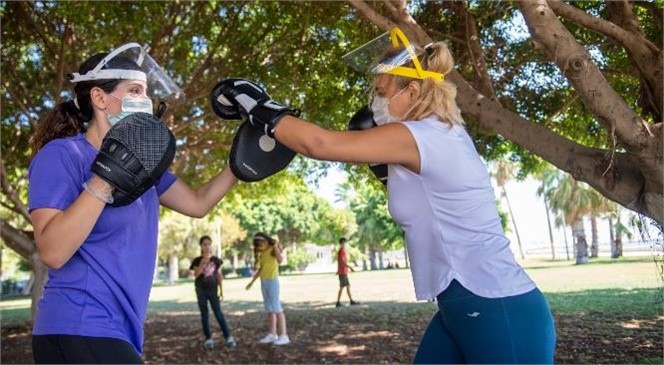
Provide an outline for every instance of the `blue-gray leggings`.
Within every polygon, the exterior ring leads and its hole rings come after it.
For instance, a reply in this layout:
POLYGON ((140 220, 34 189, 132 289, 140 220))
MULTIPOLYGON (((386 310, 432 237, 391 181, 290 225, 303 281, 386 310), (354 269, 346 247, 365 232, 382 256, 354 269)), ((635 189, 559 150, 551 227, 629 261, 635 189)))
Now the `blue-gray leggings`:
POLYGON ((538 289, 516 296, 500 298, 483 298, 472 293, 466 289, 457 281, 453 280, 449 287, 437 296, 439 310, 433 318, 425 332, 413 361, 418 364, 465 363, 511 363, 552 364, 556 339, 552 314, 545 298, 538 289))

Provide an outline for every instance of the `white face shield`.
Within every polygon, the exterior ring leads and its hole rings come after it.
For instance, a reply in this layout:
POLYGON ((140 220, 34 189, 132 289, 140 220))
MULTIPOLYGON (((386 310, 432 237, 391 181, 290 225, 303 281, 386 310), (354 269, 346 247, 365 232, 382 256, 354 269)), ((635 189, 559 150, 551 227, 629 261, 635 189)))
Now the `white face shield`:
POLYGON ((117 79, 124 80, 140 80, 146 82, 148 88, 147 93, 150 98, 170 105, 174 105, 182 103, 186 100, 185 94, 144 49, 144 48, 137 43, 128 43, 119 47, 112 51, 97 64, 93 69, 82 75, 78 73, 71 74, 70 79, 72 83, 93 80, 117 79), (119 56, 125 58, 134 62, 140 67, 140 71, 136 70, 104 68, 112 59, 119 56))
POLYGON ((444 77, 443 74, 422 69, 421 65, 418 58, 424 51, 422 48, 416 47, 408 40, 403 32, 398 28, 393 28, 389 33, 385 33, 368 42, 343 56, 344 61, 356 70, 365 73, 370 73, 374 75, 381 74, 390 74, 417 79, 424 79, 431 78, 442 81, 444 77), (408 67, 402 66, 412 61, 413 67, 408 67))

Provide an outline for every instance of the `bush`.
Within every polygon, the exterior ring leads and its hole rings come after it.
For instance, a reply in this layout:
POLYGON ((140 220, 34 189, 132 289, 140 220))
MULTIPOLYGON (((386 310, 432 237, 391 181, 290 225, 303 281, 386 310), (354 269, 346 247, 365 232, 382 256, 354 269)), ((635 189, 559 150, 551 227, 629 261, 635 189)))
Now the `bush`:
POLYGON ((286 264, 288 265, 280 265, 279 268, 279 272, 282 273, 291 273, 295 271, 294 267, 292 265, 286 264))
POLYGON ((252 271, 250 267, 244 267, 236 269, 236 271, 237 275, 241 277, 248 277, 252 276, 252 271))
POLYGON ((229 268, 224 267, 221 268, 221 273, 223 277, 227 277, 229 274, 237 272, 233 269, 234 268, 228 267, 229 268))
POLYGON ((315 256, 312 254, 301 250, 294 252, 289 252, 287 258, 289 266, 296 268, 301 271, 305 269, 308 264, 315 261, 315 256))

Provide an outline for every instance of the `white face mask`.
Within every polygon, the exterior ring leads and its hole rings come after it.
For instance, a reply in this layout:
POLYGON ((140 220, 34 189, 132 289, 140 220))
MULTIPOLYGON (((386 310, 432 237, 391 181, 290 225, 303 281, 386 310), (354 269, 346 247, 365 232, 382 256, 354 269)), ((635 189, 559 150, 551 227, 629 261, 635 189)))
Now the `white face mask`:
MULTIPOLYGON (((122 111, 115 115, 111 115, 107 114, 107 118, 112 127, 118 122, 131 114, 139 112, 151 114, 153 113, 153 106, 151 98, 135 98, 126 96, 121 99, 122 103, 122 111)), ((110 94, 108 94, 116 98, 118 98, 110 94)))
POLYGON ((373 113, 373 117, 374 121, 378 126, 392 122, 401 120, 399 119, 401 118, 392 116, 389 111, 389 105, 392 99, 393 99, 407 89, 407 86, 390 98, 378 96, 374 96, 371 105, 371 109, 373 113))

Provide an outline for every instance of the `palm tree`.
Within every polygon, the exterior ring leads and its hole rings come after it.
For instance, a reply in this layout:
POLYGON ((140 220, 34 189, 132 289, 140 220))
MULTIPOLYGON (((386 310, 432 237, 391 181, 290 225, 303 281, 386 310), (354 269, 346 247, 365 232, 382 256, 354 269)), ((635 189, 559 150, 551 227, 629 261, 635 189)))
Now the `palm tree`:
POLYGON ((620 205, 612 201, 608 201, 607 218, 609 222, 610 230, 611 258, 620 258, 623 254, 622 238, 623 234, 627 235, 628 239, 632 239, 632 233, 621 221, 621 211, 622 209, 620 205))
POLYGON ((566 175, 557 182, 556 187, 546 192, 551 204, 551 208, 556 212, 561 212, 567 225, 571 225, 575 245, 576 257, 576 263, 581 264, 588 263, 588 248, 583 221, 583 217, 591 212, 594 198, 590 189, 585 186, 585 184, 577 182, 570 174, 564 174, 566 175))
MULTIPOLYGON (((593 238, 592 236, 591 253, 590 257, 594 258, 598 257, 598 250, 597 219, 604 215, 609 216, 611 211, 617 208, 617 204, 611 201, 592 188, 589 188, 592 199, 592 205, 590 213, 593 238)), ((610 234, 612 237, 613 231, 612 222, 610 220, 610 234)))
MULTIPOLYGON (((537 195, 543 197, 546 215, 551 248, 552 259, 555 260, 555 249, 552 226, 550 216, 549 200, 545 192, 549 190, 553 187, 553 183, 558 179, 560 172, 548 163, 547 166, 537 174, 541 183, 537 190, 537 195)), ((567 253, 567 258, 569 261, 569 253, 567 248, 566 235, 565 237, 565 242, 567 253)))
POLYGON ((514 177, 513 172, 513 164, 510 162, 502 160, 498 160, 495 166, 495 170, 492 174, 494 178, 499 189, 501 189, 501 196, 505 198, 516 236, 520 255, 522 259, 526 259, 523 251, 522 244, 519 233, 511 206, 505 186, 509 180, 510 180, 514 177))

